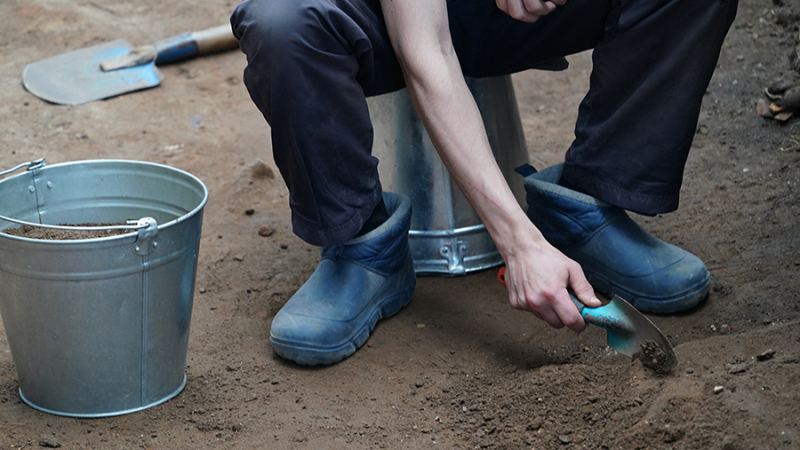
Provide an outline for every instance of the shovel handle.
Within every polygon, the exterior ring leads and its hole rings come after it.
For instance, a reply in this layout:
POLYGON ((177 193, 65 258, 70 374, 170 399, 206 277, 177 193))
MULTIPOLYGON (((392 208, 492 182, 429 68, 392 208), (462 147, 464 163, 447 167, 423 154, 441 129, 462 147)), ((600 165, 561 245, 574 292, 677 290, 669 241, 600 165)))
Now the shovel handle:
POLYGON ((165 39, 154 44, 156 55, 155 63, 159 65, 171 63, 197 56, 224 51, 238 47, 238 41, 233 35, 230 25, 226 24, 204 30, 192 32, 187 32, 165 39))
MULTIPOLYGON (((569 295, 571 300, 578 310, 583 316, 583 311, 587 306, 581 302, 574 294, 573 292, 568 290, 569 295)), ((505 279, 504 274, 505 276, 505 267, 501 267, 498 272, 497 277, 499 282, 504 286, 506 286, 505 279)))

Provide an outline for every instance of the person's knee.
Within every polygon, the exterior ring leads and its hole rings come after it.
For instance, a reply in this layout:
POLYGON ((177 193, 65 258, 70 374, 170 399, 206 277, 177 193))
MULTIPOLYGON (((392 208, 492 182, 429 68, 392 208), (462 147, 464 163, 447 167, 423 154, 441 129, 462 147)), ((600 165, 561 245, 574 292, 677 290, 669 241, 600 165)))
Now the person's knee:
POLYGON ((318 0, 245 0, 236 7, 231 17, 231 23, 234 35, 238 38, 243 49, 246 53, 250 43, 257 44, 269 43, 271 49, 280 49, 304 34, 304 30, 318 22, 314 18, 325 5, 318 0))

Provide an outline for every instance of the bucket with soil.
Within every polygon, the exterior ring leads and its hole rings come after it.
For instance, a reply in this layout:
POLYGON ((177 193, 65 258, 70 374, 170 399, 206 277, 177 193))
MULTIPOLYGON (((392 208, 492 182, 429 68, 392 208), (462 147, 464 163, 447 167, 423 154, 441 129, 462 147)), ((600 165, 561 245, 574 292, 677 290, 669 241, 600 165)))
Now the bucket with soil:
POLYGON ((44 412, 71 417, 106 417, 139 411, 167 401, 181 391, 186 384, 185 367, 203 211, 209 194, 201 180, 183 171, 154 163, 114 160, 81 161, 47 166, 40 160, 3 172, 0 176, 26 167, 26 172, 0 180, 0 311, 19 381, 21 398, 29 405, 44 412))

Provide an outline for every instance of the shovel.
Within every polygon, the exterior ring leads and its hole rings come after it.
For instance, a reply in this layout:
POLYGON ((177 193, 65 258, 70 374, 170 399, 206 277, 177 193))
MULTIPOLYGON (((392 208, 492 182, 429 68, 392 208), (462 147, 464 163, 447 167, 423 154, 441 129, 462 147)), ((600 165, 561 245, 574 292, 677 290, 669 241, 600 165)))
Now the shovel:
POLYGON ((112 97, 131 92, 158 86, 163 78, 163 73, 155 66, 175 62, 193 57, 222 51, 237 47, 238 43, 232 32, 229 24, 200 31, 183 33, 147 46, 136 48, 122 39, 74 51, 30 64, 23 71, 23 85, 32 94, 51 103, 70 105, 76 105, 112 97))
MULTIPOLYGON (((570 292, 571 299, 586 322, 607 329, 607 344, 620 353, 641 361, 643 365, 659 374, 668 374, 678 362, 673 347, 661 331, 645 316, 620 297, 615 294, 610 302, 602 306, 594 308, 587 307, 570 292)), ((504 271, 504 267, 498 272, 498 280, 505 286, 504 271)))

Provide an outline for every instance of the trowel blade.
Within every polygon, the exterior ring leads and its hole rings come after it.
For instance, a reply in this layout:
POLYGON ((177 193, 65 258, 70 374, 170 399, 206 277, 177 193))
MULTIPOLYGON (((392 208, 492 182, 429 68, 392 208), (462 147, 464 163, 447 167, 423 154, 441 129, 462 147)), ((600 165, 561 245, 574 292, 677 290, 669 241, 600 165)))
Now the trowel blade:
POLYGON ((677 357, 671 344, 664 334, 643 314, 619 296, 615 295, 609 303, 598 308, 583 308, 582 315, 587 322, 606 328, 608 345, 620 353, 632 357, 640 359, 644 365, 657 372, 666 373, 672 370, 677 363, 677 357))

